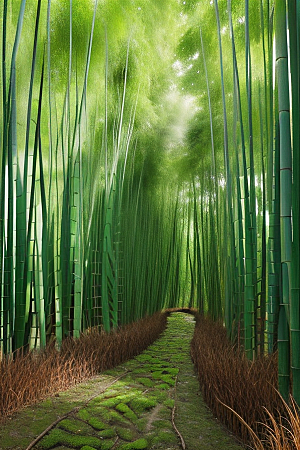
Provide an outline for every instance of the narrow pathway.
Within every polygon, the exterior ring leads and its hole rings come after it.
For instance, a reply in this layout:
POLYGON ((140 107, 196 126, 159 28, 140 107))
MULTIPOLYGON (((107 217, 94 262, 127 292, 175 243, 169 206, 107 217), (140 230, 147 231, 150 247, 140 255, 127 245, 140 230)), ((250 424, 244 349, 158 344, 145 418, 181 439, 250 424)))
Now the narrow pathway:
POLYGON ((168 320, 168 326, 162 337, 140 355, 124 364, 40 404, 26 409, 0 429, 0 450, 23 450, 27 449, 44 450, 68 450, 72 449, 85 450, 131 450, 135 449, 188 450, 241 450, 241 446, 233 438, 214 418, 202 399, 189 352, 189 348, 194 328, 193 316, 181 313, 173 313, 168 320))

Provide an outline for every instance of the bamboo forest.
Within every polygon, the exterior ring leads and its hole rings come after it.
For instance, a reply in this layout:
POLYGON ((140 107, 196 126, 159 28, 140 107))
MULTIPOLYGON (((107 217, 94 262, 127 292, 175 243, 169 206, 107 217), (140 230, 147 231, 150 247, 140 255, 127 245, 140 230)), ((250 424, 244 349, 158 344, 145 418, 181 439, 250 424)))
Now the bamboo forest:
POLYGON ((11 361, 17 352, 41 352, 53 343, 58 353, 68 338, 77 339, 95 329, 112 336, 117 330, 166 310, 186 310, 207 318, 225 329, 229 342, 251 362, 276 355, 276 388, 290 409, 300 404, 300 246, 299 240, 300 56, 300 3, 294 0, 3 0, 0 6, 1 34, 0 125, 0 360, 11 361))

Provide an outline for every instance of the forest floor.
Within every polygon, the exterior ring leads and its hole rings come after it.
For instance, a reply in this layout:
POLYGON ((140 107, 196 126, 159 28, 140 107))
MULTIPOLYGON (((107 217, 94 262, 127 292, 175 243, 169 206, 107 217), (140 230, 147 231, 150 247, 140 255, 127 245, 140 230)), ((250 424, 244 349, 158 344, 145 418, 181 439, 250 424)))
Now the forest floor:
POLYGON ((239 450, 243 448, 229 432, 214 418, 211 412, 205 404, 199 391, 199 385, 190 356, 190 343, 194 329, 194 316, 182 313, 172 313, 168 320, 168 327, 158 340, 145 351, 133 359, 117 367, 35 405, 24 409, 2 424, 0 430, 0 450, 69 450, 73 449, 84 450, 132 450, 136 449, 187 450, 239 450))

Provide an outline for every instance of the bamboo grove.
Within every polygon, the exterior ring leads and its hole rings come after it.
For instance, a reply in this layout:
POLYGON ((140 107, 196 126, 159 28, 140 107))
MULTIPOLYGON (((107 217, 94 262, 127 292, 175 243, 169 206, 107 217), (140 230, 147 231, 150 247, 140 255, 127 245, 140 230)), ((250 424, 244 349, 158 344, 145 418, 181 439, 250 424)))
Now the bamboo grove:
POLYGON ((299 207, 299 6, 295 0, 245 0, 127 1, 55 0, 4 0, 1 9, 1 144, 0 225, 1 299, 0 334, 2 355, 11 353, 19 347, 41 348, 54 338, 59 346, 65 336, 77 337, 88 328, 100 327, 107 331, 168 307, 189 306, 224 322, 232 341, 242 348, 250 359, 278 350, 278 377, 280 391, 286 399, 291 388, 296 401, 300 402, 299 207))

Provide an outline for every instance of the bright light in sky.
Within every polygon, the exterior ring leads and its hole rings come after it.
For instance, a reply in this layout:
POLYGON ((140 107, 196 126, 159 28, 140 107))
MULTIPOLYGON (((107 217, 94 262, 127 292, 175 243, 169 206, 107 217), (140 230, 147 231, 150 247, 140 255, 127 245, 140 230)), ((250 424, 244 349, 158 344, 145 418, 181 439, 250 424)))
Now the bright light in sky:
MULTIPOLYGON (((184 65, 180 62, 182 61, 176 60, 173 64, 172 66, 175 71, 176 71, 176 75, 179 77, 184 75, 185 73, 193 68, 193 64, 188 65, 190 66, 184 67, 184 65)), ((194 58, 190 58, 190 60, 193 59, 197 59, 193 57, 194 58)))
POLYGON ((173 149, 177 149, 183 142, 188 128, 188 124, 190 120, 196 112, 196 106, 195 97, 190 95, 184 95, 184 90, 183 92, 175 91, 169 91, 165 98, 166 103, 169 113, 169 114, 172 119, 168 128, 168 143, 167 145, 170 151, 173 149))
POLYGON ((182 76, 184 73, 183 67, 182 63, 178 60, 174 62, 172 66, 175 71, 177 72, 177 76, 182 76))

